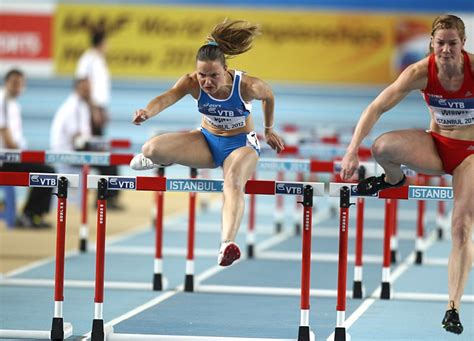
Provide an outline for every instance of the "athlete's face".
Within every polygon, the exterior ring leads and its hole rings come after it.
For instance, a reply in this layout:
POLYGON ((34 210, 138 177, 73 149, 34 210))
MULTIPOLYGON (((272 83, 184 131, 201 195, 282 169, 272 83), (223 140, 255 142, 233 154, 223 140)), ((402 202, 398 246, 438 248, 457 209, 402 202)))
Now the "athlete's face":
POLYGON ((217 60, 213 61, 200 61, 198 60, 196 65, 197 77, 200 86, 202 90, 211 95, 216 93, 221 87, 225 85, 225 78, 227 67, 222 65, 220 61, 217 60))
POLYGON ((458 31, 455 29, 441 29, 436 31, 432 38, 431 43, 436 57, 438 62, 442 64, 454 64, 462 61, 462 50, 464 45, 464 41, 460 37, 458 31))

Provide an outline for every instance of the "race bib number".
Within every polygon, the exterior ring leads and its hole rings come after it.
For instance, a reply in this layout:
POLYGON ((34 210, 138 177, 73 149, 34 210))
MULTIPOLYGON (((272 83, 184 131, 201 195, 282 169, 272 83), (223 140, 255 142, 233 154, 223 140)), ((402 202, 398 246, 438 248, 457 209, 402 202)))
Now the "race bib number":
POLYGON ((204 115, 205 120, 216 129, 228 130, 232 130, 241 128, 245 127, 246 123, 246 118, 242 116, 240 117, 222 117, 210 116, 204 115))

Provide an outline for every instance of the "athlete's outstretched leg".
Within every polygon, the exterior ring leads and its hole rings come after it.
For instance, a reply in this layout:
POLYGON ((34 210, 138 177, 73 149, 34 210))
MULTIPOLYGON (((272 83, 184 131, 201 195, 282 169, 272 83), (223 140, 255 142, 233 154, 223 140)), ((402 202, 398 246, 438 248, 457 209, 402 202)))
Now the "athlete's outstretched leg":
POLYGON ((458 334, 462 332, 463 328, 459 319, 458 312, 462 295, 473 263, 474 251, 472 240, 472 236, 474 220, 474 207, 473 203, 474 193, 474 182, 471 175, 474 174, 474 155, 471 155, 462 162, 455 170, 453 174, 454 203, 453 208, 451 233, 452 239, 452 247, 448 265, 448 283, 449 297, 445 319, 443 319, 443 327, 448 331, 453 332, 458 334))
POLYGON ((242 147, 232 152, 226 159, 223 166, 224 176, 224 187, 222 217, 221 249, 218 261, 220 265, 226 266, 232 264, 232 262, 240 257, 240 251, 234 241, 241 222, 244 209, 244 188, 247 181, 255 171, 258 160, 257 152, 250 147, 242 147), (227 248, 229 251, 227 256, 226 252, 227 248), (238 252, 238 257, 235 253, 238 252))

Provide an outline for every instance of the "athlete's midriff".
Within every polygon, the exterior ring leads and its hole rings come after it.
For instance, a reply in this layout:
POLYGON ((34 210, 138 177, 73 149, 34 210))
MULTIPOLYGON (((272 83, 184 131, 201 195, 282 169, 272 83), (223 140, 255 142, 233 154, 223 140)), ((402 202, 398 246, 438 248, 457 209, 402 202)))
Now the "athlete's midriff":
POLYGON ((444 171, 450 174, 453 174, 454 170, 467 158, 474 154, 474 139, 468 140, 451 138, 444 135, 441 135, 435 132, 431 131, 430 133, 434 141, 438 154, 441 159, 443 166, 444 171))
POLYGON ((203 117, 201 121, 201 126, 213 134, 219 136, 233 136, 242 133, 248 133, 254 130, 254 126, 253 121, 251 114, 250 115, 246 117, 244 126, 242 127, 228 130, 216 128, 211 124, 203 117))
POLYGON ((458 140, 463 140, 470 141, 474 140, 474 126, 456 126, 448 128, 449 127, 442 127, 437 124, 433 119, 429 130, 445 137, 458 140))

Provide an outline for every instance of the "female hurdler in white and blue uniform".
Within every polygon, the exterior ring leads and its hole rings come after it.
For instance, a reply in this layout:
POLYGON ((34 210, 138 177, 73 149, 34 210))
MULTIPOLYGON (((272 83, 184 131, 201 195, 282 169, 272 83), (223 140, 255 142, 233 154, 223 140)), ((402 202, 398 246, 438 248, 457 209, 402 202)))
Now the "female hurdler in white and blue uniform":
POLYGON ((274 98, 270 86, 260 79, 227 68, 226 55, 238 55, 250 49, 253 40, 258 31, 258 27, 245 21, 225 21, 215 27, 208 38, 208 42, 199 48, 196 59, 196 71, 180 78, 173 87, 151 101, 146 108, 137 110, 134 115, 133 123, 137 125, 159 113, 190 93, 198 102, 198 109, 202 114, 201 130, 164 134, 153 138, 143 145, 142 154, 138 154, 131 162, 131 167, 136 170, 149 169, 161 164, 175 163, 195 168, 209 168, 222 167, 224 176, 221 247, 219 251, 218 264, 227 267, 240 257, 239 247, 234 242, 242 218, 244 207, 244 186, 256 169, 260 147, 254 128, 251 112, 251 101, 257 99, 262 101, 264 115, 265 137, 267 144, 278 152, 284 148, 283 141, 273 130, 274 98))

